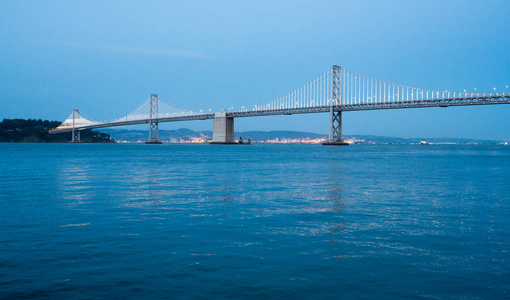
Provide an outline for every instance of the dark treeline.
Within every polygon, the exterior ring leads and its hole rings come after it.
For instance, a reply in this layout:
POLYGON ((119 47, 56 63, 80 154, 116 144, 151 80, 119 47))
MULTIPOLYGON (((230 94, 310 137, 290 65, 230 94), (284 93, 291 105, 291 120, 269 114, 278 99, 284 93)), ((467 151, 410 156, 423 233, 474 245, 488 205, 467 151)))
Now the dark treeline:
MULTIPOLYGON (((55 128, 62 123, 58 121, 52 121, 37 119, 4 119, 0 124, 0 142, 31 142, 35 143, 46 142, 69 142, 71 139, 71 132, 56 134, 49 134, 48 131, 55 128)), ((114 140, 110 138, 109 134, 88 130, 83 130, 81 133, 81 141, 93 143, 103 143, 114 142, 114 140)))

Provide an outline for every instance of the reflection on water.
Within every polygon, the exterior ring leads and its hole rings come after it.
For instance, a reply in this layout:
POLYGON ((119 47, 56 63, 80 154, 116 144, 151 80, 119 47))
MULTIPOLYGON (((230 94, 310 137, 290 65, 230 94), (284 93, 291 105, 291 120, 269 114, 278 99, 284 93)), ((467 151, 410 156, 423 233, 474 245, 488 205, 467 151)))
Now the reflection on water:
POLYGON ((68 227, 83 226, 92 225, 92 223, 83 223, 79 224, 70 224, 62 225, 59 227, 68 227))
POLYGON ((332 247, 332 252, 328 258, 342 258, 346 255, 343 251, 342 245, 343 238, 339 236, 345 233, 345 229, 347 225, 344 220, 346 219, 347 212, 343 212, 346 208, 344 200, 343 181, 342 182, 345 165, 340 159, 334 163, 329 164, 329 168, 327 170, 329 185, 328 185, 325 197, 330 204, 329 210, 334 213, 329 221, 327 219, 328 233, 334 235, 333 237, 328 237, 329 241, 337 244, 332 247))
POLYGON ((210 199, 221 202, 234 200, 239 201, 244 201, 246 195, 241 193, 244 189, 236 188, 240 181, 237 181, 238 177, 242 171, 241 171, 236 168, 229 170, 218 170, 217 174, 212 176, 214 176, 214 185, 207 185, 205 180, 199 180, 197 183, 197 189, 206 191, 205 200, 210 199))
POLYGON ((96 190, 91 188, 91 183, 96 180, 90 176, 87 171, 92 167, 80 164, 76 164, 75 161, 64 161, 57 165, 58 169, 56 174, 58 187, 61 192, 61 198, 68 201, 62 204, 69 207, 76 207, 82 205, 95 196, 96 190))

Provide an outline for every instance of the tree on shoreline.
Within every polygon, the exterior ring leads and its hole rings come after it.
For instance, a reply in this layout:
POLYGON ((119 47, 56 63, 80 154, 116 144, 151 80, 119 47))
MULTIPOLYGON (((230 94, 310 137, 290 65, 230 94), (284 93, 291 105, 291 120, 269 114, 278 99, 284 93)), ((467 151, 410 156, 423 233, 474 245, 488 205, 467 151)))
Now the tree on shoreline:
MULTIPOLYGON (((61 121, 52 121, 37 119, 4 119, 0 124, 0 142, 16 142, 39 143, 49 142, 62 143, 71 141, 71 132, 55 134, 49 134, 49 130, 53 129, 60 125, 61 121)), ((81 133, 81 139, 83 142, 94 143, 110 143, 115 142, 110 136, 109 134, 90 130, 83 130, 81 133)))

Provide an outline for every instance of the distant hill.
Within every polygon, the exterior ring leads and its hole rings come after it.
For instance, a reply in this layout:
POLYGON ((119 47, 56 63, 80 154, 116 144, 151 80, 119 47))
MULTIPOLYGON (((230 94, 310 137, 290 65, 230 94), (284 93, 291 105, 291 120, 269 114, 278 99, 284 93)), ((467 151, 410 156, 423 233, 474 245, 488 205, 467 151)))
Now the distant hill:
MULTIPOLYGON (((113 129, 102 129, 102 131, 107 133, 111 135, 114 139, 118 141, 137 142, 143 142, 147 141, 148 137, 148 130, 135 130, 113 129)), ((190 140, 195 138, 199 138, 201 132, 197 132, 187 129, 182 128, 177 130, 159 130, 159 140, 166 142, 177 142, 180 140, 190 140)), ((212 137, 212 132, 204 132, 204 135, 212 137)))
MULTIPOLYGON (((266 132, 262 131, 247 131, 245 132, 234 132, 237 140, 240 136, 244 139, 251 139, 255 141, 264 141, 277 138, 293 139, 306 138, 314 139, 327 137, 326 135, 313 133, 292 131, 270 131, 266 132)), ((202 137, 207 137, 212 138, 213 132, 211 131, 202 131, 198 132, 188 129, 183 128, 176 130, 159 130, 159 137, 161 141, 172 142, 177 142, 180 140, 190 140, 202 137)), ((148 130, 130 130, 108 129, 101 130, 108 133, 118 141, 137 142, 145 142, 148 138, 148 130)))
MULTIPOLYGON (((54 142, 69 142, 71 139, 71 132, 56 134, 49 134, 48 131, 60 125, 61 121, 52 121, 37 119, 4 119, 0 124, 0 142, 27 142, 31 143, 54 142)), ((80 134, 82 142, 99 143, 108 143, 115 142, 110 136, 109 134, 88 130, 83 130, 80 134)))
MULTIPOLYGON (((258 142, 272 140, 277 138, 281 140, 285 139, 289 140, 294 139, 318 139, 327 138, 327 134, 322 134, 306 132, 290 131, 246 131, 244 132, 234 132, 237 140, 240 136, 244 139, 251 139, 258 142)), ((166 142, 172 142, 187 141, 205 136, 212 139, 213 131, 202 131, 198 132, 188 129, 183 128, 175 130, 159 130, 159 136, 161 141, 166 142)), ((404 138, 380 136, 368 135, 345 135, 343 139, 348 139, 356 141, 356 143, 377 144, 418 144, 423 138, 404 138)), ((101 129, 109 134, 117 141, 135 142, 145 142, 148 138, 148 130, 101 129)), ((446 144, 450 143, 455 144, 495 144, 502 143, 502 141, 492 140, 472 139, 450 138, 426 138, 427 142, 432 143, 446 144)))
POLYGON ((250 138, 256 141, 263 141, 277 139, 275 138, 282 139, 307 139, 305 138, 313 139, 317 139, 326 138, 328 135, 307 132, 289 131, 248 131, 244 132, 236 132, 235 135, 237 139, 240 135, 244 139, 250 138))

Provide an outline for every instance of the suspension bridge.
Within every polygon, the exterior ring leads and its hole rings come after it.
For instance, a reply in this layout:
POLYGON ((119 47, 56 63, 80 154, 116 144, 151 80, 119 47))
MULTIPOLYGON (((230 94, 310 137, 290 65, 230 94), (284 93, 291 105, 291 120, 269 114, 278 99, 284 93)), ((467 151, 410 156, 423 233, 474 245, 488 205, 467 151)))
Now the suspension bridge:
POLYGON ((93 129, 140 124, 149 124, 149 137, 147 143, 160 143, 158 129, 158 124, 164 122, 173 122, 214 119, 212 144, 235 144, 234 131, 234 118, 276 115, 285 115, 329 112, 330 125, 329 130, 329 138, 323 145, 347 145, 342 138, 342 112, 349 111, 408 108, 435 107, 500 104, 510 104, 510 93, 497 94, 438 91, 410 87, 386 82, 355 73, 335 65, 328 69, 296 89, 280 97, 253 107, 236 110, 223 110, 213 113, 204 113, 183 109, 167 102, 156 94, 152 94, 137 108, 127 115, 115 120, 99 122, 87 117, 75 108, 69 117, 58 127, 49 132, 53 134, 72 131, 72 142, 80 142, 80 130, 93 129))

